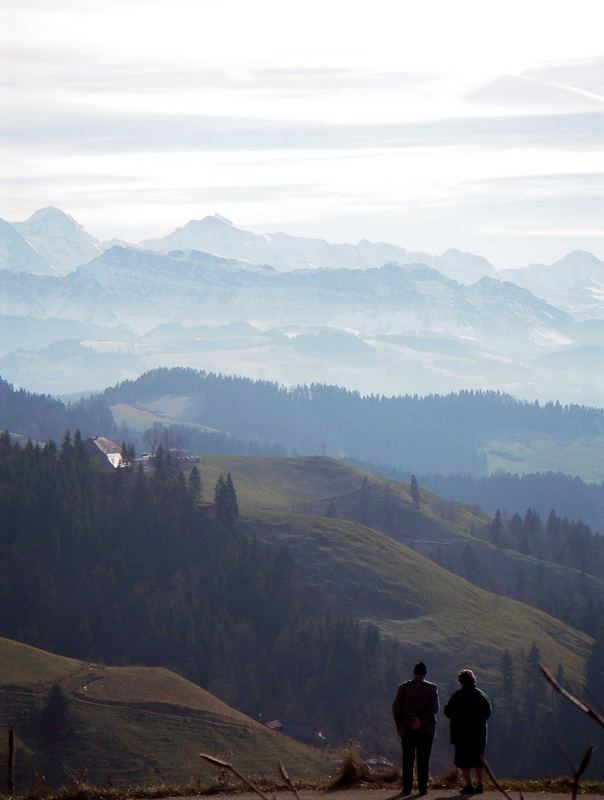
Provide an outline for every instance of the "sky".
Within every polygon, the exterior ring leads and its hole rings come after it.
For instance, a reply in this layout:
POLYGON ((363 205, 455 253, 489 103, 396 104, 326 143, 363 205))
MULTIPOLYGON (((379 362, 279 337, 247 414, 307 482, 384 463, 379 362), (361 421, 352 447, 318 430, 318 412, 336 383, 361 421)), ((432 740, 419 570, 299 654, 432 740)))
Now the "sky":
POLYGON ((552 262, 574 249, 587 249, 604 259, 604 8, 599 0, 568 3, 467 0, 363 0, 256 0, 3 0, 0 16, 0 47, 4 68, 0 81, 0 217, 19 222, 44 205, 59 206, 101 239, 139 240, 163 235, 191 220, 216 212, 255 232, 281 231, 337 241, 382 240, 437 254, 450 246, 484 255, 500 268, 552 262))

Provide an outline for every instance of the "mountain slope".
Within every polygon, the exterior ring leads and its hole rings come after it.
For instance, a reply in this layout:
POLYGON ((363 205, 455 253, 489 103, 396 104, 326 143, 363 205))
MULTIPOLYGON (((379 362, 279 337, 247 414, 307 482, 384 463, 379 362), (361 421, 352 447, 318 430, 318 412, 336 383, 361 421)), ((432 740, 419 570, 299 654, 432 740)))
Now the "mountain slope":
POLYGON ((227 705, 211 694, 167 669, 138 667, 106 667, 65 658, 0 637, 0 725, 18 730, 20 752, 18 762, 22 788, 28 771, 51 768, 43 760, 58 754, 47 747, 30 722, 40 715, 51 685, 59 683, 68 698, 73 729, 61 744, 60 760, 65 768, 75 773, 85 767, 92 783, 104 784, 109 774, 116 785, 151 784, 161 782, 185 782, 193 777, 210 780, 216 773, 199 759, 198 752, 207 751, 229 757, 246 772, 274 774, 279 760, 284 760, 293 776, 326 774, 327 766, 320 752, 272 731, 227 705))
POLYGON ((38 252, 42 254, 57 272, 62 273, 68 272, 98 256, 101 251, 98 240, 90 234, 70 216, 59 209, 51 207, 47 207, 37 211, 24 221, 12 225, 38 252))
POLYGON ((578 250, 570 253, 551 265, 536 264, 518 269, 501 271, 503 278, 527 289, 569 313, 579 320, 604 319, 604 263, 591 253, 578 250))
POLYGON ((11 224, 0 218, 0 269, 15 272, 30 272, 44 274, 54 274, 52 268, 47 258, 30 244, 11 224))

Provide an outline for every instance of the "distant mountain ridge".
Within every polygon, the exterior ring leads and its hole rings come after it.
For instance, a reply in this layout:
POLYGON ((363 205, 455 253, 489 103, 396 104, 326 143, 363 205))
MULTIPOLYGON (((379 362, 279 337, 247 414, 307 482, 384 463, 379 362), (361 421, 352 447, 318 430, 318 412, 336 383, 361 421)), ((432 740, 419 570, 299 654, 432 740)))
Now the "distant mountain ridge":
POLYGON ((0 223, 0 268, 46 274, 67 274, 116 245, 132 250, 141 249, 167 254, 176 251, 200 251, 238 262, 244 267, 255 268, 261 264, 282 271, 314 269, 376 269, 387 263, 423 264, 465 285, 471 285, 485 277, 513 282, 580 319, 604 318, 604 263, 591 253, 574 250, 552 265, 534 264, 523 268, 497 270, 482 256, 449 247, 440 256, 421 251, 410 251, 398 245, 361 239, 356 243, 332 243, 322 239, 290 235, 281 232, 257 234, 239 227, 222 215, 216 214, 193 220, 162 237, 148 238, 135 245, 115 239, 101 243, 70 216, 56 207, 39 209, 23 222, 0 223))
POLYGON ((316 268, 340 268, 363 269, 381 266, 389 261, 403 264, 422 263, 432 267, 446 275, 464 283, 472 283, 486 275, 496 277, 496 271, 490 263, 482 257, 452 249, 447 250, 440 256, 432 256, 424 252, 411 252, 399 246, 384 242, 373 242, 362 238, 356 245, 330 243, 325 240, 288 235, 283 233, 257 234, 238 228, 229 220, 218 214, 198 220, 193 220, 164 237, 145 240, 139 243, 140 247, 166 253, 172 250, 200 250, 231 258, 240 258, 252 263, 267 263, 281 270, 290 270, 316 268))

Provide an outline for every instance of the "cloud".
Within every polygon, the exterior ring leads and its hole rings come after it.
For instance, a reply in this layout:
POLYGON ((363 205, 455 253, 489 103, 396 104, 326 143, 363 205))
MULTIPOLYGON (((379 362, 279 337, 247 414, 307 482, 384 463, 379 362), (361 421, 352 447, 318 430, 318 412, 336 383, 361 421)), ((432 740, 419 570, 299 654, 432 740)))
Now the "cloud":
MULTIPOLYGON (((218 206, 225 203, 255 203, 260 197, 264 203, 273 202, 277 203, 292 198, 322 198, 341 197, 341 193, 332 191, 318 184, 300 184, 225 186, 148 187, 142 178, 137 185, 128 186, 104 185, 88 186, 84 180, 80 181, 75 177, 73 181, 68 181, 74 188, 69 190, 68 198, 70 203, 92 205, 99 208, 116 205, 136 205, 144 201, 145 206, 190 205, 218 206)), ((63 186, 58 182, 55 186, 55 197, 60 195, 63 186)), ((38 183, 34 182, 31 186, 39 191, 38 183)))
POLYGON ((473 219, 479 225, 484 225, 482 232, 491 235, 496 231, 503 236, 509 231, 515 231, 509 235, 529 236, 532 229, 536 236, 571 236, 573 230, 578 238, 600 236, 593 231, 604 230, 601 223, 604 213, 604 173, 552 173, 539 175, 520 175, 484 180, 463 182, 440 202, 456 206, 473 219))
POLYGON ((598 58, 552 64, 525 71, 519 74, 501 75, 467 93, 466 98, 471 101, 491 105, 525 107, 543 107, 566 108, 570 106, 585 108, 592 108, 604 102, 604 58, 598 58))
POLYGON ((50 152, 65 151, 140 152, 225 150, 253 151, 272 150, 334 150, 361 148, 480 146, 485 149, 544 146, 555 148, 600 148, 604 142, 604 112, 440 119, 432 121, 395 124, 331 124, 279 122, 262 119, 182 114, 128 113, 92 110, 85 113, 78 111, 38 110, 32 115, 9 110, 0 127, 0 141, 14 149, 32 148, 50 152))
POLYGON ((471 196, 475 194, 482 197, 489 196, 507 197, 518 202, 531 198, 536 199, 552 198, 561 201, 566 201, 579 198, 593 204, 594 197, 599 203, 604 203, 604 172, 587 173, 570 172, 565 173, 534 174, 509 176, 464 182, 461 188, 471 196))
POLYGON ((507 237, 525 237, 568 238, 580 239, 583 238, 604 238, 604 230, 599 228, 565 228, 548 226, 538 227, 532 223, 523 227, 515 228, 500 226, 486 227, 482 229, 481 233, 488 236, 507 237))
POLYGON ((288 67, 206 68, 192 63, 144 59, 90 57, 86 52, 75 47, 61 53, 51 47, 27 47, 5 46, 2 53, 14 68, 0 77, 0 86, 24 89, 74 92, 122 94, 135 93, 189 92, 209 89, 224 92, 245 92, 268 97, 297 97, 373 91, 405 91, 423 86, 435 80, 435 74, 403 71, 377 71, 353 69, 345 67, 309 67, 292 65, 288 67))
POLYGON ((0 177, 0 187, 7 191, 19 191, 23 189, 37 188, 81 188, 93 184, 97 186, 113 187, 125 184, 135 185, 144 183, 145 178, 126 175, 112 175, 101 173, 79 173, 75 174, 40 174, 25 176, 0 177))

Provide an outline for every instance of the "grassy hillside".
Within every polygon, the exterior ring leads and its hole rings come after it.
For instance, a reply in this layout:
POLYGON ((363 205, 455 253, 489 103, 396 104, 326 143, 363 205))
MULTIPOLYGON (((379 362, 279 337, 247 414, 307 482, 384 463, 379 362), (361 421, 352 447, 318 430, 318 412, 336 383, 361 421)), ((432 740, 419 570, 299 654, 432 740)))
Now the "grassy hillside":
MULTIPOLYGON (((332 500, 341 499, 344 503, 348 497, 361 490, 365 478, 375 487, 389 487, 400 508, 411 511, 412 503, 408 484, 381 478, 333 458, 314 456, 290 458, 259 458, 243 456, 202 456, 200 465, 204 479, 204 499, 211 501, 213 488, 220 473, 231 472, 237 488, 238 497, 243 508, 284 510, 308 513, 324 511, 332 500)), ((466 533, 473 526, 485 525, 488 520, 488 516, 461 504, 455 504, 455 525, 451 526, 445 515, 450 513, 450 503, 422 489, 422 504, 423 524, 430 523, 460 535, 466 533)))
POLYGON ((523 474, 528 474, 537 472, 560 471, 576 475, 588 482, 604 482, 604 436, 581 436, 568 440, 554 434, 550 435, 522 431, 517 432, 485 434, 483 450, 487 459, 487 469, 489 474, 501 471, 523 474))
POLYGON ((366 474, 335 459, 319 457, 275 458, 260 458, 241 456, 202 456, 201 468, 204 479, 204 499, 211 500, 213 487, 220 473, 230 472, 235 480, 240 504, 246 508, 284 510, 288 511, 306 504, 358 491, 366 474))
MULTIPOLYGON (((219 474, 231 471, 247 526, 261 538, 286 543, 303 572, 304 582, 323 594, 325 605, 340 613, 348 613, 376 623, 384 631, 410 647, 416 655, 426 650, 451 672, 468 661, 495 679, 504 650, 527 652, 536 641, 546 662, 554 665, 562 663, 566 671, 579 680, 591 639, 549 616, 523 603, 482 590, 377 530, 350 521, 303 513, 322 506, 321 502, 358 494, 365 476, 378 485, 388 485, 403 507, 411 508, 408 485, 376 478, 335 459, 315 457, 271 458, 204 456, 200 464, 204 485, 204 499, 211 500, 211 490, 219 474)), ((456 503, 454 524, 442 516, 451 512, 438 496, 422 491, 422 515, 431 533, 445 543, 460 539, 470 544, 478 541, 469 532, 471 525, 483 525, 488 518, 456 503)))
POLYGON ((249 531, 264 540, 281 542, 288 546, 307 586, 335 613, 350 614, 374 623, 386 634, 401 642, 409 651, 409 663, 423 657, 432 661, 440 678, 447 683, 464 665, 472 665, 490 683, 498 680, 502 655, 506 649, 518 656, 529 651, 533 642, 537 644, 546 663, 556 666, 562 664, 567 675, 576 681, 582 678, 584 660, 590 648, 590 637, 525 604, 487 592, 435 564, 411 549, 374 530, 349 521, 274 512, 250 512, 243 520, 249 531))
MULTIPOLYGON (((216 772, 197 757, 201 750, 229 757, 248 772, 273 774, 280 758, 290 767, 292 775, 319 776, 327 772, 326 763, 319 752, 272 731, 222 702, 216 697, 172 672, 161 668, 127 667, 118 668, 89 664, 62 657, 0 637, 0 728, 14 727, 17 733, 20 790, 33 783, 34 773, 53 775, 50 759, 58 761, 43 733, 40 714, 53 684, 59 683, 68 698, 72 723, 70 732, 61 743, 60 762, 66 768, 65 775, 86 768, 91 782, 102 783, 110 777, 115 785, 186 781, 190 779, 211 779, 216 772)), ((6 760, 0 753, 2 770, 6 760)))
MULTIPOLYGON (((590 642, 589 637, 530 606, 479 588, 415 551, 433 546, 445 551, 458 543, 476 548, 482 560, 501 558, 496 565, 500 578, 506 569, 512 575, 522 565, 547 574, 549 569, 558 582, 565 580, 571 571, 512 552, 500 551, 472 535, 472 526, 483 526, 488 518, 463 505, 445 503, 435 495, 422 491, 421 523, 410 513, 411 503, 408 485, 376 478, 330 457, 268 458, 205 456, 201 461, 205 500, 211 500, 211 490, 220 472, 232 472, 246 526, 261 539, 283 542, 291 551, 307 586, 322 594, 324 604, 338 613, 344 613, 375 622, 382 630, 410 648, 410 659, 427 652, 438 664, 444 680, 465 663, 472 663, 491 680, 497 680, 503 652, 526 653, 535 641, 545 661, 555 666, 561 663, 567 673, 580 681, 590 642), (397 506, 408 546, 379 531, 349 520, 308 513, 323 510, 335 497, 339 513, 344 506, 353 509, 365 477, 375 486, 389 485, 397 506)), ((601 582, 589 579, 600 592, 601 582)))
POLYGON ((414 513, 408 484, 378 477, 331 458, 317 457, 271 458, 204 456, 201 460, 205 499, 211 502, 213 486, 220 472, 231 472, 242 508, 336 517, 366 524, 413 548, 433 561, 484 589, 528 601, 574 624, 589 598, 595 603, 604 602, 604 580, 571 567, 539 559, 518 551, 497 547, 480 536, 491 518, 476 509, 446 500, 421 488, 421 514, 414 513), (387 486, 389 494, 389 509, 385 509, 384 492, 387 486), (520 572, 522 576, 523 595, 518 595, 520 572))

